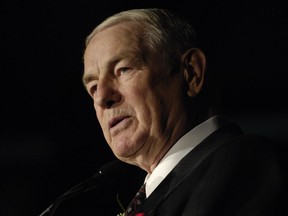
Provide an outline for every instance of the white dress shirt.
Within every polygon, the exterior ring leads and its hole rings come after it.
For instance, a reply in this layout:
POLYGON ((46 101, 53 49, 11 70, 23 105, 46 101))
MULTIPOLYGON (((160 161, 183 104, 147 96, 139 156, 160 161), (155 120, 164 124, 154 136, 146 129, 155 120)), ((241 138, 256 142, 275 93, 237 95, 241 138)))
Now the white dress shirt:
POLYGON ((153 171, 152 173, 147 175, 145 179, 146 185, 146 196, 148 197, 170 172, 184 156, 194 148, 207 137, 217 129, 219 128, 220 124, 219 116, 213 116, 204 122, 198 125, 188 132, 176 142, 173 146, 162 159, 153 171))

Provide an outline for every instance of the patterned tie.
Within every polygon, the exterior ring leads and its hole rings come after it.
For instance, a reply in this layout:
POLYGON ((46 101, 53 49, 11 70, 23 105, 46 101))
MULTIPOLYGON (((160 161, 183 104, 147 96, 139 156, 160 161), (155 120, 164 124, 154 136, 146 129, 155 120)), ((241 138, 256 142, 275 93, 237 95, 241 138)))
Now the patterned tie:
POLYGON ((145 182, 140 188, 131 202, 128 206, 126 210, 126 212, 125 216, 134 216, 136 212, 137 207, 142 203, 143 203, 146 198, 145 187, 145 182))

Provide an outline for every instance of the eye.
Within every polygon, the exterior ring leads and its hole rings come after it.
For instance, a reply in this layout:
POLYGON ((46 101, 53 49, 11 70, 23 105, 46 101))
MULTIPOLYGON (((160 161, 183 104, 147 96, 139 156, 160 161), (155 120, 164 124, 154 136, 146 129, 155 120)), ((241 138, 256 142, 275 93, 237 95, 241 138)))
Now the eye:
POLYGON ((120 76, 127 73, 131 71, 131 68, 127 67, 121 67, 123 68, 119 68, 117 71, 117 76, 120 76))
POLYGON ((95 94, 97 90, 97 85, 96 84, 92 86, 89 88, 89 93, 93 98, 94 93, 95 94))

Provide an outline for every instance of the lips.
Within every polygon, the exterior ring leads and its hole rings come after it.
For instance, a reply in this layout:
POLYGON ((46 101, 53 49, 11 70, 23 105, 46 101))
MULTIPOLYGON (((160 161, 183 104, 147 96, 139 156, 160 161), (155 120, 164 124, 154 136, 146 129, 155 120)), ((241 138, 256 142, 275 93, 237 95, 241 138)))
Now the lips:
POLYGON ((109 129, 113 128, 114 127, 124 120, 130 117, 128 116, 117 116, 119 117, 115 117, 109 121, 109 129))

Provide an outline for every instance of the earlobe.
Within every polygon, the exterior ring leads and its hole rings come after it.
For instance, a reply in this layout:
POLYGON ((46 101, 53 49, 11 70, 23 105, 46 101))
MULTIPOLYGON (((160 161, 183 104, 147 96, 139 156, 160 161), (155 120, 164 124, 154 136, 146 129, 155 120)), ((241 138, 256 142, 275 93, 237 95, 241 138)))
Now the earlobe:
POLYGON ((191 48, 184 53, 182 57, 182 63, 184 68, 183 73, 184 71, 184 77, 186 84, 188 87, 187 92, 188 96, 193 97, 199 94, 202 88, 204 81, 206 66, 206 58, 204 54, 200 49, 196 48, 191 48))

